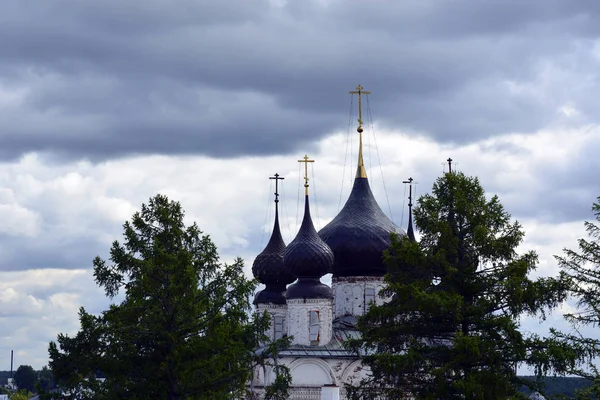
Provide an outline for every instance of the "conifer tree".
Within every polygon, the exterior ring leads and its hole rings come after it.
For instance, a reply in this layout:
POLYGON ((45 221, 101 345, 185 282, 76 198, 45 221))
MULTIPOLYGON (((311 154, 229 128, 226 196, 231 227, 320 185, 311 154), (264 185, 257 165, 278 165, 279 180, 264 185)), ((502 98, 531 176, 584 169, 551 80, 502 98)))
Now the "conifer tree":
MULTIPOLYGON (((82 308, 80 312, 81 330, 73 337, 62 334, 50 346, 50 366, 62 389, 74 399, 166 399, 170 400, 215 399, 237 399, 244 396, 255 365, 267 363, 280 347, 287 345, 286 338, 268 345, 265 333, 269 323, 267 315, 251 314, 250 297, 257 283, 244 277, 242 259, 228 265, 220 264, 215 244, 194 225, 185 227, 184 213, 179 203, 170 201, 165 196, 156 195, 124 224, 124 243, 114 242, 110 251, 110 263, 98 257, 94 260, 94 278, 111 299, 123 292, 123 301, 112 305, 100 315, 89 314, 82 308)), ((277 371, 283 377, 275 381, 280 385, 272 396, 285 394, 288 371, 278 367, 277 371)))
POLYGON ((363 363, 370 368, 370 375, 358 387, 348 388, 352 399, 395 399, 410 396, 419 399, 503 399, 520 397, 518 390, 522 384, 532 385, 531 381, 521 382, 516 373, 517 364, 533 365, 537 374, 542 375, 557 363, 572 361, 576 355, 556 342, 519 330, 519 318, 524 315, 538 315, 543 318, 545 310, 552 309, 565 299, 566 285, 561 279, 546 278, 530 279, 529 274, 536 268, 537 255, 532 251, 519 255, 515 250, 525 237, 519 222, 513 222, 496 195, 487 199, 478 179, 459 173, 447 173, 435 182, 432 192, 420 198, 414 211, 414 220, 421 237, 418 243, 406 237, 394 237, 391 246, 384 256, 387 267, 386 287, 381 294, 391 300, 380 306, 373 305, 359 323, 362 337, 349 345, 364 356, 363 363))
POLYGON ((593 384, 580 393, 582 398, 600 398, 600 371, 597 366, 597 358, 600 354, 600 340, 596 337, 587 337, 579 333, 579 327, 600 327, 600 196, 591 208, 597 222, 586 221, 584 225, 589 239, 579 238, 577 250, 564 249, 564 255, 556 257, 560 267, 570 279, 570 293, 577 301, 577 310, 564 316, 575 328, 570 334, 553 330, 555 337, 580 351, 585 356, 580 364, 566 372, 584 377, 593 384))

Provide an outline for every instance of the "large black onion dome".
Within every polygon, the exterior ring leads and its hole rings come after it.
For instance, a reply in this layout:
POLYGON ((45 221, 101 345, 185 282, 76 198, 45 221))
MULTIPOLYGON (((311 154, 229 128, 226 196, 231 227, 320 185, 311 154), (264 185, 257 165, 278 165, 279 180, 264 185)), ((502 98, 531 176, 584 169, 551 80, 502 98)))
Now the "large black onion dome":
POLYGON ((252 268, 253 275, 262 283, 266 285, 265 289, 257 293, 254 300, 254 304, 267 303, 285 304, 285 300, 284 293, 287 285, 294 281, 296 278, 284 269, 283 257, 286 247, 281 234, 278 218, 278 211, 276 207, 274 228, 270 240, 265 248, 255 259, 252 268))
POLYGON ((320 238, 315 229, 310 214, 308 194, 305 199, 305 211, 303 221, 298 233, 294 240, 285 248, 284 261, 285 269, 298 278, 298 282, 290 286, 286 293, 286 298, 332 298, 332 293, 329 286, 322 284, 318 279, 329 272, 334 261, 334 256, 332 251, 326 243, 320 238))
POLYGON ((382 257, 382 252, 390 246, 390 233, 405 234, 404 230, 396 226, 383 212, 375 200, 366 177, 356 177, 349 198, 340 213, 327 225, 319 232, 319 236, 327 243, 334 253, 335 259, 332 271, 334 277, 353 276, 382 276, 387 272, 382 257))

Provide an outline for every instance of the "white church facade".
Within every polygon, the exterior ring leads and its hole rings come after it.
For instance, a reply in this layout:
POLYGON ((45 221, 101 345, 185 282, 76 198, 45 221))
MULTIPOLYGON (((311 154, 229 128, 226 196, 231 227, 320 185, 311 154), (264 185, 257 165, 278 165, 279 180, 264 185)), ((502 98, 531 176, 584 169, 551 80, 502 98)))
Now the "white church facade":
MULTIPOLYGON (((255 259, 252 270, 255 277, 266 287, 256 294, 254 302, 257 313, 269 312, 271 319, 270 336, 274 339, 287 335, 293 337, 293 345, 280 353, 277 363, 288 366, 292 376, 290 400, 346 399, 344 385, 359 382, 366 372, 357 356, 344 348, 344 342, 358 335, 356 321, 372 303, 380 304, 384 300, 377 295, 384 285, 383 277, 386 271, 381 254, 390 245, 390 234, 407 234, 385 215, 377 203, 369 186, 362 155, 362 117, 360 107, 360 95, 365 93, 359 85, 356 92, 359 98, 359 125, 357 130, 360 136, 357 170, 352 190, 343 208, 331 222, 318 232, 314 228, 310 213, 308 176, 305 176, 305 206, 302 224, 294 240, 286 246, 281 236, 278 217, 278 195, 276 189, 275 204, 275 223, 269 243, 255 259), (321 283, 320 278, 329 273, 333 274, 331 286, 321 283)), ((260 367, 256 369, 249 390, 260 399, 265 387, 273 381, 272 370, 260 367)), ((408 233, 414 239, 410 218, 408 233)), ((304 156, 305 167, 310 160, 304 156)), ((277 174, 273 179, 281 179, 277 174)))

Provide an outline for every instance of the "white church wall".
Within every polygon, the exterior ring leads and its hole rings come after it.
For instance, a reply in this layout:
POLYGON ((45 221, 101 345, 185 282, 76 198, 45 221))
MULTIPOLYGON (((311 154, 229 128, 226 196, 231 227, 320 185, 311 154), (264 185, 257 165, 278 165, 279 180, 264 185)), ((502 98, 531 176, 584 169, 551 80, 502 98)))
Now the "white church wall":
POLYGON ((380 305, 387 301, 387 299, 382 299, 378 294, 384 286, 384 281, 382 277, 359 276, 352 276, 350 277, 336 277, 332 278, 332 288, 334 295, 334 299, 333 310, 334 318, 346 315, 363 316, 365 311, 372 298, 375 304, 380 305))
POLYGON ((326 386, 322 388, 321 389, 321 396, 320 400, 340 400, 340 388, 336 386, 326 386))
POLYGON ((267 381, 266 376, 266 367, 264 367, 259 365, 255 367, 254 366, 252 378, 250 385, 252 387, 262 387, 268 385, 270 382, 267 381))
POLYGON ((271 318, 270 323, 267 334, 270 338, 272 340, 276 339, 276 331, 275 326, 277 317, 281 317, 282 321, 281 333, 282 335, 287 333, 287 305, 283 304, 278 304, 269 303, 265 304, 257 304, 256 309, 257 314, 263 314, 265 311, 268 312, 271 318))
POLYGON ((307 345, 325 345, 331 340, 332 334, 332 324, 333 320, 332 309, 332 303, 330 299, 287 299, 288 319, 287 331, 288 335, 293 336, 293 344, 307 345), (318 334, 315 340, 311 340, 310 329, 310 313, 314 311, 318 312, 319 328, 318 334))
POLYGON ((368 367, 362 365, 361 360, 354 360, 348 364, 342 372, 340 379, 343 386, 347 384, 352 385, 358 385, 362 379, 367 378, 370 371, 368 367))
MULTIPOLYGON (((362 367, 360 360, 352 358, 328 358, 306 357, 281 357, 278 362, 289 367, 292 378, 289 400, 320 400, 323 393, 322 387, 339 387, 339 400, 346 400, 344 384, 356 384, 368 374, 368 369, 362 367)), ((274 377, 270 367, 257 367, 255 371, 251 389, 258 399, 264 398, 264 387, 273 382, 274 377)))

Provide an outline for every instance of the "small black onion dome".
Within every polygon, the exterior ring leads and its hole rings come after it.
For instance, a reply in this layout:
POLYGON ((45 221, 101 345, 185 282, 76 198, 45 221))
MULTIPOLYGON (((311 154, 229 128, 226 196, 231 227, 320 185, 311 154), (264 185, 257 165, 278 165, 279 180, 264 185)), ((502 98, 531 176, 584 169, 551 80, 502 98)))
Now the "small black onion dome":
POLYGON ((319 236, 327 243, 334 253, 335 259, 332 271, 334 277, 355 276, 383 276, 387 272, 383 260, 383 251, 388 248, 391 242, 390 237, 391 232, 401 235, 405 235, 404 230, 396 226, 383 212, 377 203, 370 188, 367 178, 361 177, 356 177, 349 198, 340 213, 327 225, 319 232, 319 236))
POLYGON ((297 282, 289 286, 286 292, 285 297, 288 299, 308 298, 329 299, 333 299, 333 292, 329 286, 320 282, 319 278, 299 278, 297 282))
POLYGON ((265 289, 256 293, 253 303, 254 305, 261 304, 271 303, 276 304, 286 304, 285 297, 286 289, 286 285, 267 285, 265 289))
POLYGON ((294 276, 287 272, 284 268, 283 258, 286 247, 281 234, 278 218, 278 211, 276 207, 274 228, 269 242, 265 248, 255 259, 252 268, 253 275, 262 283, 266 285, 265 289, 257 293, 254 300, 254 304, 267 303, 285 304, 284 293, 287 285, 291 283, 295 280, 294 276))
POLYGON ((333 252, 325 242, 320 238, 315 229, 310 214, 308 194, 305 198, 305 211, 303 221, 298 233, 295 238, 285 249, 284 260, 285 269, 298 278, 298 282, 288 288, 286 294, 286 298, 332 298, 332 293, 330 287, 319 282, 319 278, 328 273, 333 265, 334 259, 333 252))

